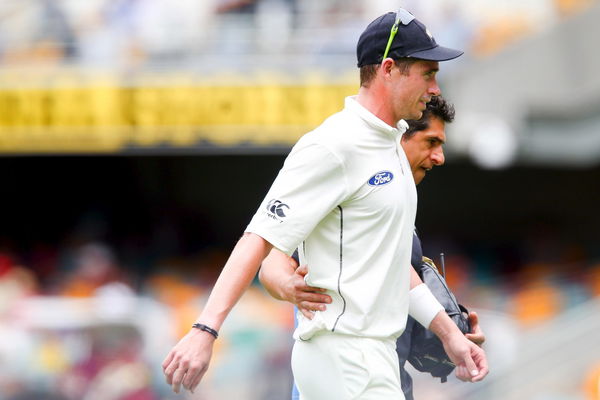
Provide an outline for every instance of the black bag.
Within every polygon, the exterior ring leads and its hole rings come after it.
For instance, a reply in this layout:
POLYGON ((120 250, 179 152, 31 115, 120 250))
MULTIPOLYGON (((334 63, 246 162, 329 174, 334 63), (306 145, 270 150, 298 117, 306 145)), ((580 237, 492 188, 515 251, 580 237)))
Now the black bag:
MULTIPOLYGON (((447 376, 454 370, 455 366, 448 357, 445 351, 442 343, 435 334, 418 323, 415 323, 412 331, 410 352, 408 360, 413 367, 422 372, 428 372, 434 377, 439 377, 443 383, 447 380, 447 376)), ((468 310, 463 306, 458 303, 455 297, 448 287, 444 278, 439 272, 432 260, 423 256, 423 261, 420 267, 417 271, 422 280, 428 287, 444 308, 446 312, 464 334, 471 332, 471 328, 468 318, 468 310)))

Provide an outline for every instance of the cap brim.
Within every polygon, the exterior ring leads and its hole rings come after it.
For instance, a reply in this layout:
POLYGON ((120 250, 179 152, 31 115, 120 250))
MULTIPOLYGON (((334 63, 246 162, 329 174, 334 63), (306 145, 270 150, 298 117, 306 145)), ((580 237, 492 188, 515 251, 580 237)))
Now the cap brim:
POLYGON ((431 49, 419 51, 414 53, 410 54, 410 57, 415 58, 432 61, 446 61, 454 59, 460 56, 465 52, 441 46, 438 46, 431 49))

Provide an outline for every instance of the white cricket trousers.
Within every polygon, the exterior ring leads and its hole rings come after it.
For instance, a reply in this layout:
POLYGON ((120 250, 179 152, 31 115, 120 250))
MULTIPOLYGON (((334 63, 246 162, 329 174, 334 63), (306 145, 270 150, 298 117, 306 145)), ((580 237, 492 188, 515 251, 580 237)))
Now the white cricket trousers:
POLYGON ((365 338, 328 333, 313 336, 309 341, 296 341, 293 348, 291 363, 295 381, 300 394, 300 400, 404 400, 404 396, 401 388, 399 370, 399 363, 395 349, 396 341, 392 339, 379 339, 365 338))

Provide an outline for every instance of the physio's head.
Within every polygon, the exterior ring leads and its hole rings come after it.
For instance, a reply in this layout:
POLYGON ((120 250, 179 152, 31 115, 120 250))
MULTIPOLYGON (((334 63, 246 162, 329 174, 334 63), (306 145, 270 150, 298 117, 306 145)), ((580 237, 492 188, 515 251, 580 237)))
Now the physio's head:
POLYGON ((454 107, 441 96, 436 96, 431 99, 426 108, 421 118, 417 120, 407 120, 409 127, 402 137, 401 143, 410 164, 414 179, 416 184, 420 183, 425 176, 427 172, 435 166, 442 166, 445 160, 443 150, 443 145, 446 141, 445 128, 445 124, 453 121, 455 114, 454 107))

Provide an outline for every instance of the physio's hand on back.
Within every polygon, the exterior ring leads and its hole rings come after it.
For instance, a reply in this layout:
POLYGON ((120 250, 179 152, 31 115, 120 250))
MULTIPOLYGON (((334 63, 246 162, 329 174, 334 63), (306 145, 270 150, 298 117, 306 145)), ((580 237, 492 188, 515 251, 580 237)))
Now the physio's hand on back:
POLYGON ((285 300, 295 304, 305 317, 312 320, 314 311, 321 311, 325 310, 327 304, 331 303, 331 296, 324 294, 325 289, 308 286, 305 281, 304 278, 308 271, 307 266, 303 265, 296 269, 294 273, 287 282, 283 291, 285 296, 285 300))

